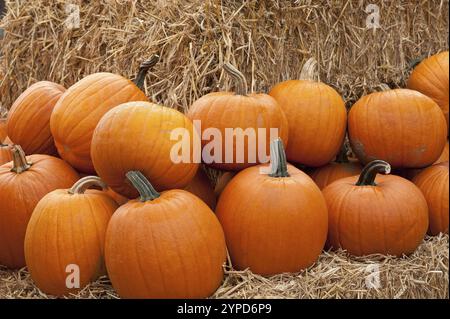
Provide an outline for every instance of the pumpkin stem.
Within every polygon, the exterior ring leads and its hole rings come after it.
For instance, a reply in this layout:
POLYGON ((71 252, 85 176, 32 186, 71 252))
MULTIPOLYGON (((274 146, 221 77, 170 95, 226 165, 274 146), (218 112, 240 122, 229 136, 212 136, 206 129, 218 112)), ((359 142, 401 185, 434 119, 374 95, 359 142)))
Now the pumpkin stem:
POLYGON ((159 55, 155 54, 141 64, 137 75, 133 82, 135 83, 138 88, 142 91, 144 91, 144 84, 145 78, 150 68, 152 68, 159 60, 159 55))
POLYGON ((140 195, 139 201, 143 202, 150 201, 160 197, 160 195, 154 188, 145 176, 139 171, 131 171, 127 173, 126 172, 126 176, 131 183, 138 191, 140 195))
POLYGON ((274 177, 288 177, 290 176, 287 169, 287 163, 286 156, 283 143, 280 137, 271 142, 270 147, 270 151, 271 171, 269 176, 274 177))
POLYGON ((302 68, 299 79, 301 80, 320 81, 319 76, 317 65, 317 60, 314 58, 309 58, 305 63, 302 68))
POLYGON ((376 186, 375 179, 377 174, 380 173, 385 174, 389 174, 391 171, 391 166, 386 162, 382 160, 374 160, 366 165, 363 169, 358 180, 356 184, 358 186, 376 186))
POLYGON ((86 190, 93 186, 97 186, 101 188, 103 190, 107 190, 108 187, 104 181, 97 176, 86 176, 77 181, 68 191, 69 194, 84 194, 86 190))
POLYGON ((20 145, 14 145, 11 149, 11 150, 13 157, 13 167, 10 172, 16 172, 14 173, 20 174, 28 170, 32 165, 32 163, 28 162, 25 153, 21 147, 20 145))
POLYGON ((223 68, 233 79, 236 83, 236 94, 246 96, 248 92, 247 91, 247 82, 245 77, 236 67, 229 63, 224 63, 223 68))

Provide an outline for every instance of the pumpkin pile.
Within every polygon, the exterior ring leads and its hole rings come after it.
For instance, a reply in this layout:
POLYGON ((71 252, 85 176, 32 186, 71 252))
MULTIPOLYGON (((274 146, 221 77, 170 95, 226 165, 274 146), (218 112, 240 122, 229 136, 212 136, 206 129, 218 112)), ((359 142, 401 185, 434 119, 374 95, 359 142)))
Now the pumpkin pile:
POLYGON ((362 256, 376 253, 399 256, 411 254, 428 234, 448 233, 449 216, 448 111, 448 51, 426 59, 413 70, 407 88, 387 89, 362 96, 347 112, 342 96, 330 86, 317 80, 316 60, 310 58, 302 69, 300 78, 276 84, 268 94, 248 92, 246 77, 234 66, 226 62, 222 68, 236 86, 235 91, 210 93, 195 101, 186 114, 148 100, 143 90, 146 73, 159 61, 156 54, 142 64, 134 82, 116 74, 100 73, 89 75, 67 89, 49 81, 36 82, 22 93, 12 106, 5 121, 0 119, 0 264, 13 269, 27 266, 33 280, 44 293, 61 296, 75 293, 102 275, 108 275, 115 290, 124 298, 204 298, 212 295, 223 281, 227 252, 232 267, 267 276, 306 269, 316 262, 323 249, 344 249, 351 255, 362 256), (217 171, 219 177, 214 188, 204 167, 217 171), (210 141, 220 142, 220 147, 212 147, 210 141), (233 133, 230 140, 226 134, 231 128, 233 133))

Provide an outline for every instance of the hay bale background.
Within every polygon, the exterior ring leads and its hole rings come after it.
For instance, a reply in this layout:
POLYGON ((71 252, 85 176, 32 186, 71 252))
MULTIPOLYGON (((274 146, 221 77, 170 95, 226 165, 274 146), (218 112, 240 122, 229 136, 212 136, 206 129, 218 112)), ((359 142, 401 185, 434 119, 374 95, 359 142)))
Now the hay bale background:
MULTIPOLYGON (((442 235, 435 237, 428 237, 415 253, 408 257, 399 258, 378 256, 372 256, 361 258, 348 257, 343 251, 335 252, 324 252, 317 263, 307 270, 297 274, 284 274, 266 278, 254 274, 249 271, 234 271, 227 266, 225 280, 212 298, 363 298, 406 298, 410 299, 427 298, 449 298, 449 262, 448 235, 442 235), (372 272, 368 269, 374 265, 378 265, 380 279, 378 288, 369 288, 366 284, 366 279, 372 272)), ((0 267, 0 298, 53 298, 39 291, 34 285, 26 269, 13 272, 0 267)), ((118 298, 107 278, 104 277, 70 298, 118 298)))
POLYGON ((160 53, 161 61, 147 81, 147 93, 152 99, 169 106, 185 109, 198 97, 208 92, 229 87, 228 78, 224 77, 220 66, 225 60, 234 63, 246 74, 253 90, 265 91, 280 80, 299 77, 301 64, 309 57, 315 57, 319 63, 321 80, 332 85, 350 102, 380 83, 387 83, 393 86, 402 86, 408 72, 408 65, 415 60, 448 48, 448 0, 422 1, 369 1, 380 7, 380 29, 366 29, 366 1, 336 1, 332 0, 310 1, 272 0, 223 1, 217 0, 97 1, 65 0, 9 0, 8 12, 1 25, 5 30, 5 38, 1 44, 2 66, 5 76, 0 82, 0 97, 3 104, 9 108, 14 100, 27 86, 36 81, 47 79, 69 86, 87 74, 99 71, 108 71, 130 76, 134 75, 138 64, 153 53, 160 53), (80 7, 80 28, 76 30, 67 29, 66 3, 78 3, 80 7))

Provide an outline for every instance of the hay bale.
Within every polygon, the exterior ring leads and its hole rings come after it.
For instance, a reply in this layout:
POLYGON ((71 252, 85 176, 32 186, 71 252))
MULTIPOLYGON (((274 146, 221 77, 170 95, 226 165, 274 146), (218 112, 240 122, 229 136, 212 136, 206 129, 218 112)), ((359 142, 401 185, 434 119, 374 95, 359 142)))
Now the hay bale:
POLYGON ((448 1, 370 1, 379 6, 380 29, 366 29, 366 1, 337 1, 329 0, 313 1, 267 0, 229 1, 209 0, 109 1, 105 0, 93 1, 73 0, 80 8, 80 25, 78 29, 68 29, 66 8, 68 0, 16 0, 7 2, 8 12, 1 25, 5 30, 5 37, 1 44, 2 67, 6 76, 0 82, 0 99, 9 108, 13 101, 24 89, 35 81, 47 79, 69 86, 87 74, 99 71, 106 71, 133 76, 138 65, 145 57, 157 52, 161 55, 161 61, 147 81, 146 92, 153 100, 183 110, 189 107, 193 100, 211 91, 228 88, 229 84, 220 67, 225 60, 235 63, 246 75, 253 91, 265 91, 277 82, 286 79, 299 77, 301 65, 310 57, 315 57, 319 64, 321 80, 333 85, 349 103, 381 83, 402 87, 408 72, 408 65, 417 59, 448 48, 448 1))
MULTIPOLYGON (((449 299, 449 246, 448 235, 441 235, 436 237, 428 237, 415 253, 407 257, 399 258, 376 255, 358 258, 350 257, 343 251, 323 253, 316 264, 301 273, 291 274, 283 274, 267 278, 253 274, 249 271, 236 271, 227 266, 225 279, 222 285, 211 298, 295 298, 399 298, 403 299, 436 298, 449 299), (376 271, 379 275, 379 285, 371 278, 376 271)), ((0 267, 0 298, 54 298, 41 292, 34 285, 26 269, 15 271, 9 271, 0 267)), ((103 277, 69 298, 118 298, 107 277, 103 277)))

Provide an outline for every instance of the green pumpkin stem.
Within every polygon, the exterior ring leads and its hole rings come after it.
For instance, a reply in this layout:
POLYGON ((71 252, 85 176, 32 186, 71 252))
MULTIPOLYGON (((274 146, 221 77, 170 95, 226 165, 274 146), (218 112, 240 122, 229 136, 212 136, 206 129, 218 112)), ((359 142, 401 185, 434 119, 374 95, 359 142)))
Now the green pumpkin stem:
POLYGON ((20 174, 28 170, 32 165, 32 163, 28 162, 25 153, 21 147, 20 145, 14 145, 11 149, 13 160, 13 166, 11 170, 11 172, 16 172, 14 173, 20 174))
POLYGON ((386 162, 382 160, 374 160, 366 165, 363 169, 358 180, 356 184, 358 186, 376 186, 375 179, 377 174, 380 173, 385 174, 389 174, 391 171, 391 166, 386 162))
POLYGON ((145 176, 139 171, 131 171, 126 174, 126 176, 131 183, 138 191, 140 195, 139 201, 143 202, 150 201, 158 198, 160 195, 154 188, 145 176))
POLYGON ((281 139, 277 138, 271 142, 270 147, 270 151, 271 171, 268 176, 279 178, 284 177, 290 177, 287 168, 287 163, 286 156, 283 143, 281 139))
POLYGON ((138 88, 142 91, 144 91, 144 86, 145 78, 150 68, 151 68, 158 63, 159 59, 159 55, 155 54, 141 64, 137 75, 133 82, 135 83, 138 88))
POLYGON ((101 188, 102 190, 106 190, 109 188, 106 184, 100 177, 96 176, 86 176, 77 181, 68 191, 69 194, 84 194, 86 190, 93 186, 97 186, 101 188))
POLYGON ((246 96, 248 92, 247 89, 247 82, 245 77, 236 67, 229 63, 224 63, 223 68, 229 76, 233 77, 232 78, 236 83, 236 94, 246 96))

